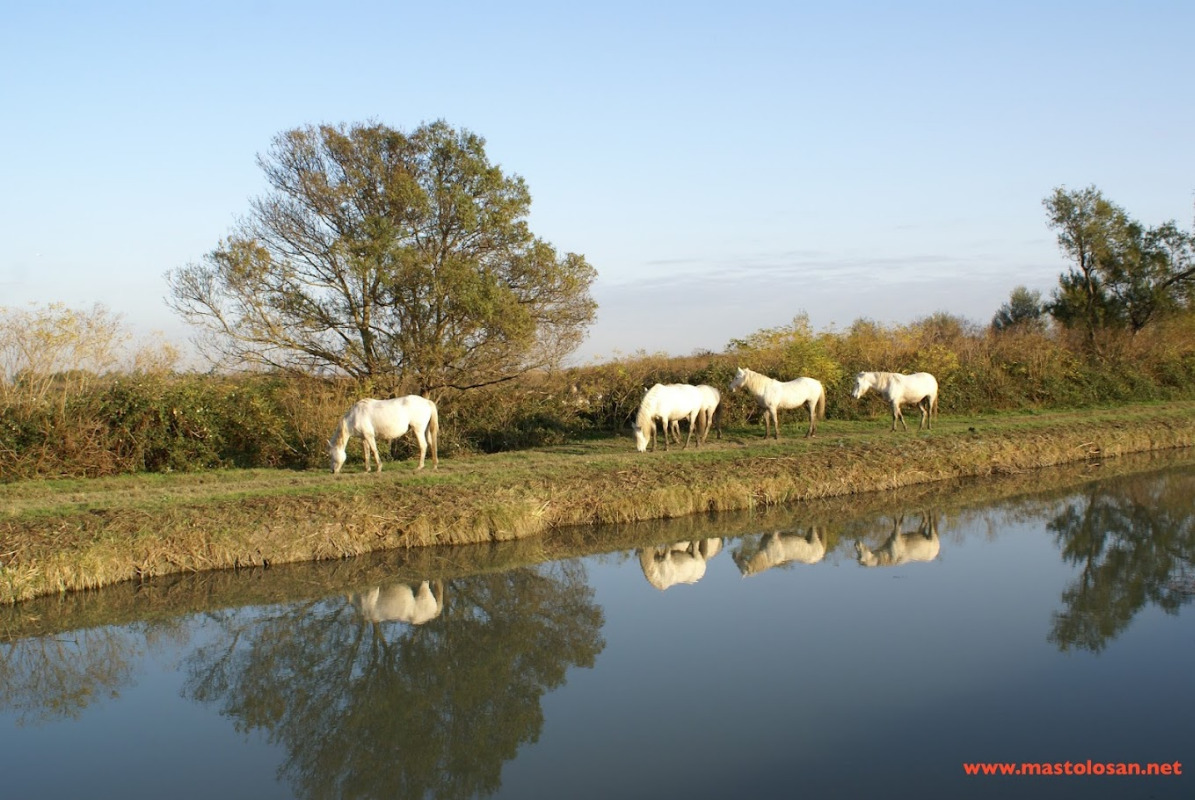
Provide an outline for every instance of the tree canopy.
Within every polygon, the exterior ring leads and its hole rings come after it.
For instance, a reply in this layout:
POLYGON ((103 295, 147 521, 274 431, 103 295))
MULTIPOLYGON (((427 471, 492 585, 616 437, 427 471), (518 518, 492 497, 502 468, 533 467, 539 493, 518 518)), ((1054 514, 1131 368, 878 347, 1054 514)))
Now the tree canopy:
POLYGON ((1078 190, 1057 189, 1043 203, 1047 211, 1050 227, 1056 230, 1060 248, 1074 263, 1061 277, 1048 311, 1066 327, 1083 327, 1092 344, 1097 330, 1121 328, 1135 333, 1167 313, 1190 309, 1195 287, 1195 239, 1171 221, 1150 229, 1143 226, 1093 186, 1078 190))
POLYGON ((1017 329, 1022 330, 1040 331, 1045 329, 1044 312, 1041 300, 1041 293, 1021 285, 1014 288, 1008 301, 999 308, 992 320, 991 327, 997 332, 1017 329))
POLYGON ((268 366, 310 371, 333 370, 395 390, 430 391, 445 387, 468 388, 498 382, 537 368, 553 366, 582 341, 597 309, 588 291, 596 273, 582 255, 558 252, 531 232, 526 222, 532 198, 521 176, 507 174, 487 159, 482 137, 437 120, 406 134, 379 124, 307 126, 277 135, 268 153, 257 158, 271 190, 251 203, 250 212, 204 260, 169 272, 171 307, 205 331, 204 343, 215 356, 268 366))

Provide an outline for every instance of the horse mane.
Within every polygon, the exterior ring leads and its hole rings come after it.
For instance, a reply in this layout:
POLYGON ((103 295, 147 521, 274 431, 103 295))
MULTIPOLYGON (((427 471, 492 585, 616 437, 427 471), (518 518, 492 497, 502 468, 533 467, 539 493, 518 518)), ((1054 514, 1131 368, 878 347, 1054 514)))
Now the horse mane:
POLYGON ((891 386, 895 378, 899 377, 901 374, 889 371, 877 371, 872 373, 874 388, 879 391, 886 392, 891 386))
POLYGON ((776 380, 767 376, 744 367, 741 368, 744 374, 744 378, 743 385, 749 390, 756 393, 761 392, 767 386, 776 380))
POLYGON ((661 384, 655 384, 646 392, 638 408, 635 420, 636 427, 641 431, 646 431, 654 425, 653 417, 656 404, 656 389, 661 384))
POLYGON ((342 449, 346 446, 351 436, 348 421, 348 417, 352 410, 344 415, 343 415, 334 431, 331 442, 334 447, 338 449, 342 449))

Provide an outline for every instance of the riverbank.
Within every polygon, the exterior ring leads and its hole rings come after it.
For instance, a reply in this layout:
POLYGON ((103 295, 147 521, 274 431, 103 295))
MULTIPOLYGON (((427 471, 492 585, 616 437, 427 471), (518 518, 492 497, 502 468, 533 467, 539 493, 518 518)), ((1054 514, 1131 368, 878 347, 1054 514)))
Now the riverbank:
POLYGON ((791 417, 782 442, 763 441, 760 428, 734 430, 698 449, 637 454, 628 435, 543 449, 465 458, 444 458, 438 471, 413 472, 411 462, 389 462, 381 475, 361 475, 359 459, 345 467, 359 471, 334 477, 327 473, 260 470, 17 483, 0 486, 0 603, 176 573, 334 559, 391 549, 530 538, 567 526, 677 517, 701 512, 751 509, 967 477, 1017 473, 1078 461, 1096 462, 1129 453, 1195 445, 1195 403, 1169 403, 1126 408, 940 419, 932 433, 890 433, 882 420, 822 423, 814 440, 797 439, 791 417))

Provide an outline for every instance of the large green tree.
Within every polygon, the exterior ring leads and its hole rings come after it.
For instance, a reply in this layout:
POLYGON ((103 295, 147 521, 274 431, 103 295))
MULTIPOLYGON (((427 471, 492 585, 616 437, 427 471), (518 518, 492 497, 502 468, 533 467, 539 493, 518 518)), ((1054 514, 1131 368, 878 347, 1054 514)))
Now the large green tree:
POLYGON ((554 365, 582 341, 597 308, 588 291, 596 272, 580 254, 561 254, 530 231, 527 222, 531 198, 524 180, 489 162, 481 137, 438 120, 406 134, 379 124, 306 127, 278 134, 267 154, 258 158, 270 191, 252 202, 250 212, 204 261, 176 269, 168 275, 173 309, 205 330, 204 342, 218 357, 288 369, 338 371, 392 390, 433 391, 444 387, 467 388, 503 381, 532 369, 554 365))
POLYGON ((1073 265, 1061 277, 1048 311, 1064 326, 1084 328, 1088 341, 1094 345, 1098 330, 1125 329, 1135 333, 1168 312, 1190 308, 1195 281, 1195 243, 1190 233, 1180 230, 1172 220, 1154 228, 1145 228, 1093 186, 1078 190, 1057 189, 1044 200, 1050 227, 1057 231, 1058 243, 1073 265))

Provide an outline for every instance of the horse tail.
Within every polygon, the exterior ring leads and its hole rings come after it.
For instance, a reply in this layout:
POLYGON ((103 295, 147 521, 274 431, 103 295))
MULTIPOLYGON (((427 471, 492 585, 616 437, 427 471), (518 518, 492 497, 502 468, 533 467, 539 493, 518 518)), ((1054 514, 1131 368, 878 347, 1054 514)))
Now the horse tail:
POLYGON ((429 400, 430 410, 431 411, 427 427, 427 438, 431 447, 433 463, 433 468, 438 468, 438 433, 439 429, 438 418, 438 409, 435 403, 429 400))
POLYGON ((819 384, 819 396, 816 403, 816 415, 825 420, 826 391, 825 390, 824 385, 819 384))

